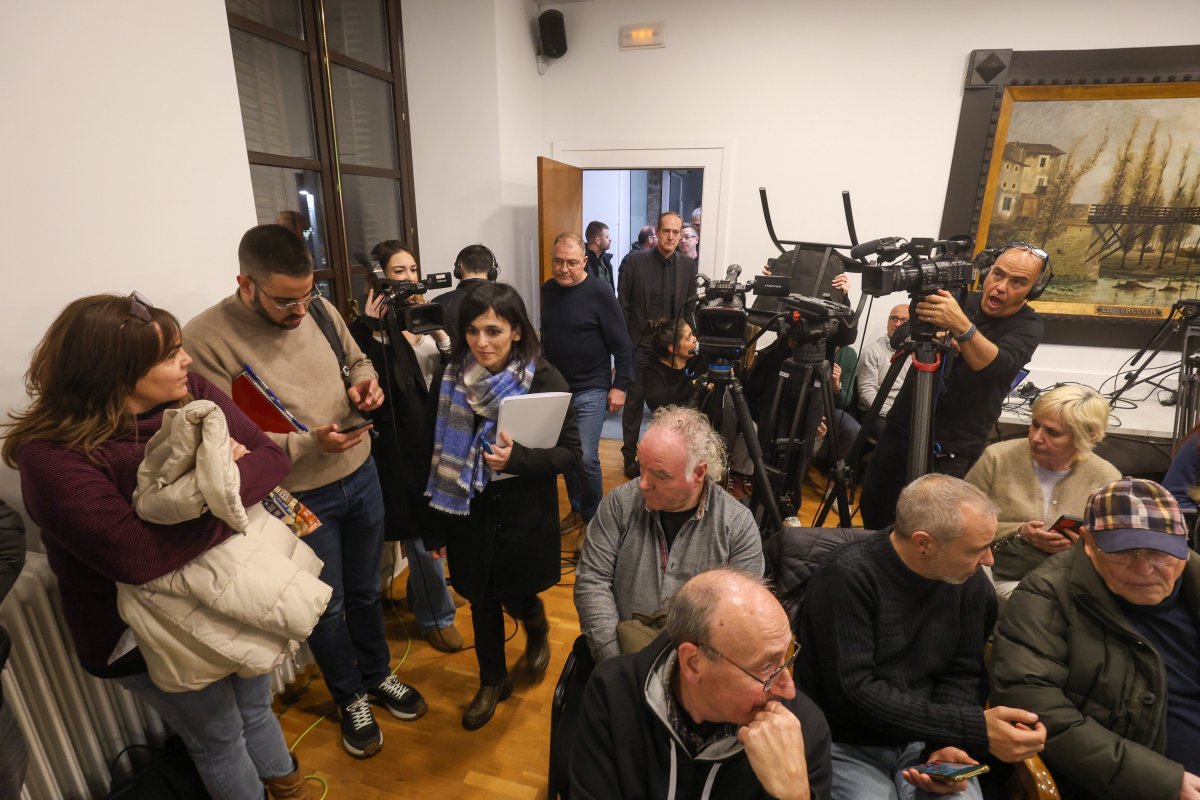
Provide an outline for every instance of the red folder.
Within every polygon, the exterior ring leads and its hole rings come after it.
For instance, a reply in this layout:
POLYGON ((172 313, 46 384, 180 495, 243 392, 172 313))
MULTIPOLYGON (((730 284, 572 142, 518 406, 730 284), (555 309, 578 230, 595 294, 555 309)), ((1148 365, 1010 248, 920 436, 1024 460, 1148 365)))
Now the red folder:
POLYGON ((256 382, 251 379, 243 372, 236 376, 232 383, 232 398, 245 414, 265 432, 282 433, 290 433, 300 430, 283 410, 278 407, 256 382))

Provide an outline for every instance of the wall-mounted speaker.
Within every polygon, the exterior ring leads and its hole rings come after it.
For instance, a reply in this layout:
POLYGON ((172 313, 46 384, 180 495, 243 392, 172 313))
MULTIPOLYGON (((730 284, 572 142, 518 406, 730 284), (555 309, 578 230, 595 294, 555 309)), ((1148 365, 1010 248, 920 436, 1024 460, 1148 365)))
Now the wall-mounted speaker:
POLYGON ((541 13, 538 18, 539 32, 539 54, 550 59, 557 59, 563 56, 567 51, 567 43, 564 16, 560 10, 548 10, 541 13))

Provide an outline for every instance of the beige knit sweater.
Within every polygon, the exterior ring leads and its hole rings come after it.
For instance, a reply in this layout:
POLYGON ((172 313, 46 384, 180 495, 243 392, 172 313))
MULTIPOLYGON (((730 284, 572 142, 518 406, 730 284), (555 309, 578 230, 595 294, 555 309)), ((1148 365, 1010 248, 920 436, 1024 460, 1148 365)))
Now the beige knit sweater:
MULTIPOLYGON (((331 454, 323 452, 312 429, 335 422, 344 427, 361 418, 351 405, 342 380, 336 355, 310 313, 294 330, 273 325, 245 306, 236 293, 197 315, 183 329, 184 347, 194 360, 191 368, 229 394, 234 378, 249 365, 283 403, 310 430, 306 433, 266 434, 283 448, 292 461, 292 469, 282 486, 293 493, 320 487, 349 476, 368 459, 371 448, 369 435, 345 453, 331 454)), ((375 369, 356 344, 336 309, 324 299, 320 299, 336 326, 351 372, 352 384, 376 376, 375 369)))

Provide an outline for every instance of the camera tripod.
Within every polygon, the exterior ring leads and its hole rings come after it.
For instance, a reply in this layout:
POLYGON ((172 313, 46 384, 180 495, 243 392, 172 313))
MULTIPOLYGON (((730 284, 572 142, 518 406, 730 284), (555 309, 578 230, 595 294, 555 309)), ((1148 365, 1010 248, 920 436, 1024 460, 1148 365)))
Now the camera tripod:
POLYGON ((781 363, 766 421, 759 431, 760 445, 765 446, 773 455, 769 476, 774 497, 785 498, 789 517, 799 509, 799 485, 807 468, 811 445, 811 431, 801 431, 799 427, 808 420, 816 389, 826 412, 827 437, 834 466, 831 471, 835 477, 832 483, 830 496, 838 501, 839 518, 843 527, 851 527, 851 510, 846 489, 847 468, 834 415, 835 403, 830 362, 825 358, 826 342, 821 339, 803 344, 781 363), (776 434, 784 393, 790 389, 796 393, 796 404, 787 428, 782 437, 776 434))
MULTIPOLYGON (((709 364, 703 376, 697 378, 695 388, 688 406, 699 409, 711 392, 720 403, 717 407, 723 410, 725 396, 731 396, 737 422, 737 433, 741 435, 754 468, 755 491, 752 496, 752 503, 761 505, 772 526, 771 531, 779 531, 783 525, 779 507, 775 500, 756 429, 745 396, 743 387, 733 368, 733 362, 727 358, 714 358, 709 364)), ((728 447, 732 453, 732 440, 728 447)))
MULTIPOLYGON (((861 428, 847 456, 848 463, 857 465, 865 448, 869 433, 906 361, 910 361, 915 372, 914 395, 911 403, 907 471, 907 481, 910 482, 930 472, 936 374, 941 367, 943 353, 952 348, 931 337, 919 334, 919 339, 906 339, 898 348, 868 412, 862 421, 861 428)), ((839 503, 840 525, 848 528, 848 514, 841 511, 844 499, 857 483, 849 467, 834 474, 817 514, 815 526, 823 526, 835 497, 839 503)))

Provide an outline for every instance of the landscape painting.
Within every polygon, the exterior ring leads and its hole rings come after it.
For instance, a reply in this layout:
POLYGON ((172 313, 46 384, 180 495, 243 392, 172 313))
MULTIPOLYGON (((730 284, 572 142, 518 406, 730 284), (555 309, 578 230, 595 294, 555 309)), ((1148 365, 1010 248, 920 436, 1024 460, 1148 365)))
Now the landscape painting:
POLYGON ((997 148, 992 151, 978 239, 989 248, 1020 240, 1042 247, 1050 254, 1055 277, 1036 306, 1040 312, 1094 317, 1162 319, 1177 300, 1200 297, 1200 83, 1180 83, 1165 85, 1006 88, 996 132, 997 148))

